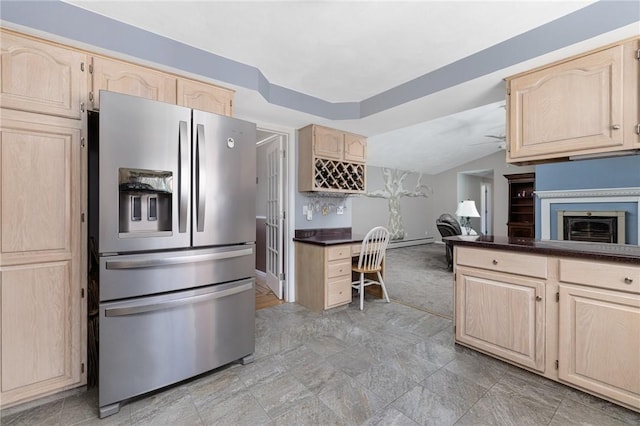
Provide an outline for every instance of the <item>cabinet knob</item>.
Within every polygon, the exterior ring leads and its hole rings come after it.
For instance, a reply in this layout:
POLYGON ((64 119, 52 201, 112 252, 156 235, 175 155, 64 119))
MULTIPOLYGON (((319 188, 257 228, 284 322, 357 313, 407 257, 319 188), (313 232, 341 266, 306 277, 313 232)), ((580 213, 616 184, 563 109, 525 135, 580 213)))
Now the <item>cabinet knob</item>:
POLYGON ((492 261, 493 265, 497 265, 498 263, 499 262, 495 259, 493 260, 492 261))
POLYGON ((614 124, 616 125, 612 125, 612 129, 614 130, 618 130, 622 127, 618 124, 614 124))
POLYGON ((536 296, 536 301, 541 301, 542 299, 542 297, 540 296, 536 296))
POLYGON ((627 284, 631 284, 633 283, 633 279, 629 277, 625 277, 624 280, 625 283, 627 284))

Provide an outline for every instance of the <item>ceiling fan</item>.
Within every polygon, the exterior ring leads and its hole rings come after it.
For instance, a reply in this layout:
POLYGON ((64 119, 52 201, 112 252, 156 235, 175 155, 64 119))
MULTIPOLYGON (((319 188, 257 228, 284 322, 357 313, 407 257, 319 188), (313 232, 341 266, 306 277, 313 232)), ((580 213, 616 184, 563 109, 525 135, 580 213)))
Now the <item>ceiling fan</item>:
POLYGON ((486 134, 488 135, 484 135, 484 137, 493 139, 495 140, 489 140, 482 142, 475 143, 469 145, 472 145, 497 144, 497 149, 502 150, 506 149, 506 136, 504 135, 500 135, 486 134))

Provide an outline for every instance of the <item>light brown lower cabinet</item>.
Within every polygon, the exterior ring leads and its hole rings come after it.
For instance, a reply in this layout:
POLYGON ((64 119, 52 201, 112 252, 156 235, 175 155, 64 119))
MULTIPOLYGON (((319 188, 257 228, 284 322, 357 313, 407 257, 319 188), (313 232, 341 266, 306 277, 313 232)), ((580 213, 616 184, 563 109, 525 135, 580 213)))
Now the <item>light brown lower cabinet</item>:
POLYGON ((461 246, 455 246, 455 342, 465 345, 568 385, 640 412, 640 265, 539 255, 461 246))
POLYGON ((351 261, 352 253, 351 244, 345 244, 325 247, 317 245, 296 242, 296 299, 298 303, 305 306, 317 312, 351 303, 351 261))
POLYGON ((0 402, 3 408, 77 386, 85 384, 86 332, 85 264, 83 245, 86 229, 81 216, 85 191, 81 141, 82 121, 9 110, 1 110, 0 123, 0 348, 0 402))
POLYGON ((534 370, 543 371, 545 364, 545 305, 544 292, 545 282, 541 280, 460 267, 456 273, 456 315, 456 340, 473 346, 534 370))

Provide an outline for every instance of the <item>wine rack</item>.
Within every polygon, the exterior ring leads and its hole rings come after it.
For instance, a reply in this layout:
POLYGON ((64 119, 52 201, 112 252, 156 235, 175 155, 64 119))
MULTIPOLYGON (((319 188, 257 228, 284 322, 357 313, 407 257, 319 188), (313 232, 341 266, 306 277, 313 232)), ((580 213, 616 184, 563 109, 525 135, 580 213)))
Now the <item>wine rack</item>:
POLYGON ((340 194, 351 194, 364 193, 366 189, 366 138, 358 135, 313 124, 298 130, 298 190, 302 192, 310 192, 340 194))
POLYGON ((365 191, 365 164, 351 163, 340 161, 316 158, 314 171, 315 177, 315 185, 316 189, 354 191, 365 191))

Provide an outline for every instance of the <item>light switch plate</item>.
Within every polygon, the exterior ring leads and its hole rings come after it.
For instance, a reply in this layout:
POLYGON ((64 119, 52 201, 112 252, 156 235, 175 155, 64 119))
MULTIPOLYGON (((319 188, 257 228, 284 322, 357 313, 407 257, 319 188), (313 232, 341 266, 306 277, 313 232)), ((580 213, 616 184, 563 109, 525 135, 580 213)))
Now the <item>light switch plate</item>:
POLYGON ((312 211, 313 213, 312 209, 308 209, 306 214, 306 218, 308 221, 312 220, 312 211))

